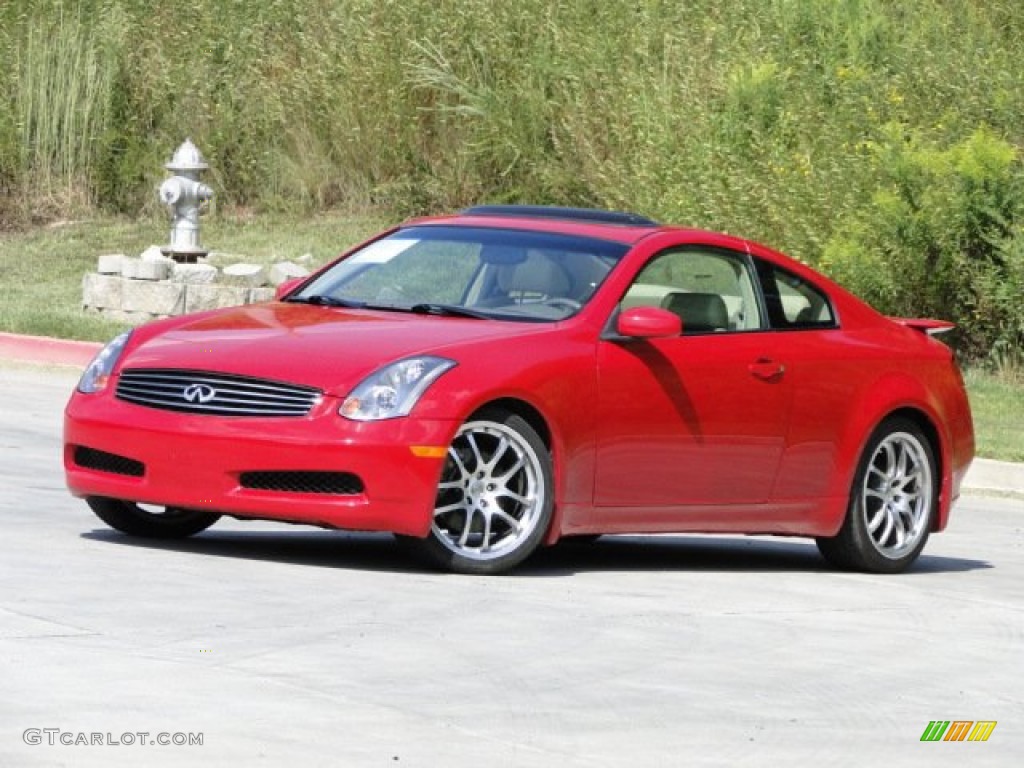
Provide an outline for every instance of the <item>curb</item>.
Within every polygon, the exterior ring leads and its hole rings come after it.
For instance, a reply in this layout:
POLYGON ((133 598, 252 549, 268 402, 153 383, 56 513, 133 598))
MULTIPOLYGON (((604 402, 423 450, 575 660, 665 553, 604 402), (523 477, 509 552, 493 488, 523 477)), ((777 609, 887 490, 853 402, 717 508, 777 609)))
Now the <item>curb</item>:
POLYGON ((24 362, 69 366, 84 368, 102 348, 102 344, 95 342, 74 341, 45 337, 0 333, 0 358, 24 362))
POLYGON ((977 495, 1004 495, 1024 499, 1024 464, 979 458, 975 458, 962 484, 961 492, 977 495))

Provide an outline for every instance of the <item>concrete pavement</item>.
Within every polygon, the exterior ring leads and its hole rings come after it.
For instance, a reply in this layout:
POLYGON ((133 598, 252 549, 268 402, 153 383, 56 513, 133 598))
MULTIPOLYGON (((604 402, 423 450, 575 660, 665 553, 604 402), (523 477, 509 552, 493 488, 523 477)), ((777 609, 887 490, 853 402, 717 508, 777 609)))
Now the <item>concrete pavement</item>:
POLYGON ((432 768, 590 768, 702 766, 1017 766, 1024 751, 1024 706, 1018 669, 1024 627, 1021 501, 971 495, 960 500, 948 530, 934 537, 911 572, 893 577, 838 572, 827 567, 810 542, 792 539, 704 536, 617 537, 545 550, 507 579, 452 576, 421 570, 388 536, 343 533, 226 519, 189 541, 147 542, 111 532, 63 488, 60 442, 61 408, 77 377, 74 368, 0 367, 0 681, 0 766, 192 766, 277 765, 432 768), (985 743, 922 743, 921 735, 933 720, 997 722, 985 743))

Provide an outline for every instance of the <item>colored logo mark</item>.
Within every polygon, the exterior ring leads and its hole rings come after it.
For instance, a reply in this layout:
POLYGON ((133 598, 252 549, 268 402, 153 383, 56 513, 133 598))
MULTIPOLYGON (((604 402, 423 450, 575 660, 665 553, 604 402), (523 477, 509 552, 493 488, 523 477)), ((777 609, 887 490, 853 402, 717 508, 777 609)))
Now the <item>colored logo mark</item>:
POLYGON ((997 725, 997 721, 930 721, 921 737, 920 741, 987 741, 997 725))

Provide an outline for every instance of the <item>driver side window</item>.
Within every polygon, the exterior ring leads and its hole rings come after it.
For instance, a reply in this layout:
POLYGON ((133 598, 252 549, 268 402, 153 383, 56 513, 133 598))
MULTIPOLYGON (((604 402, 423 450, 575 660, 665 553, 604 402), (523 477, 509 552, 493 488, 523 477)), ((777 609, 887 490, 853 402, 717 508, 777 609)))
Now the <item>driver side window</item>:
POLYGON ((761 329, 762 321, 748 259, 743 255, 723 250, 691 246, 664 252, 658 255, 642 270, 621 301, 620 309, 642 306, 662 307, 680 316, 683 326, 683 335, 691 335, 761 329))

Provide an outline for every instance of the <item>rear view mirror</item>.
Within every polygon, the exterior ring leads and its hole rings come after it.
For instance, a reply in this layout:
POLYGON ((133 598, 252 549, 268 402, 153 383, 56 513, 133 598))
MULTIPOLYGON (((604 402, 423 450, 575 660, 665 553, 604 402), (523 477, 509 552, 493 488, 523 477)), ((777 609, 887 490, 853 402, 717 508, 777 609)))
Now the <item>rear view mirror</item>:
POLYGON ((616 325, 616 330, 619 335, 630 338, 656 338, 678 336, 682 333, 682 322, 679 316, 664 309, 653 307, 636 307, 624 311, 619 315, 616 325))

